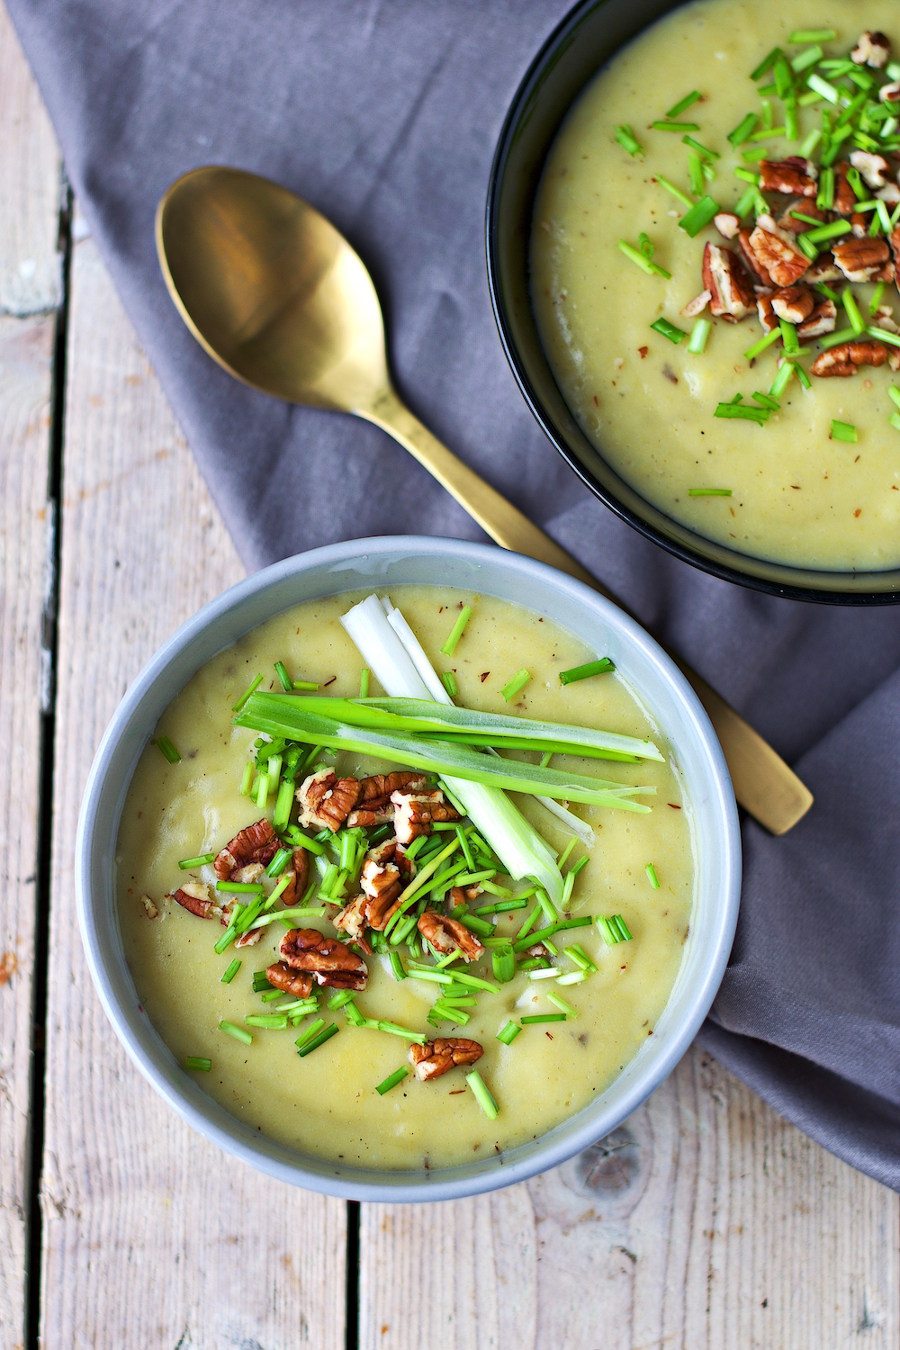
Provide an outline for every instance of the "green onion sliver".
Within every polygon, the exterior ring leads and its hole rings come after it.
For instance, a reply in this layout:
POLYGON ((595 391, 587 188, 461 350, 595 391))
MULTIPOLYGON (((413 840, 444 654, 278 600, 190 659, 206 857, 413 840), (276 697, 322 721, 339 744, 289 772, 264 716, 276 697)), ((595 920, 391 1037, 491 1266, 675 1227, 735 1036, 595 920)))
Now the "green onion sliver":
POLYGON ((465 605, 460 612, 446 640, 440 649, 442 653, 448 656, 452 656, 465 631, 473 612, 472 606, 465 605))
POLYGON ((508 1046, 521 1033, 521 1026, 513 1020, 508 1020, 497 1034, 495 1039, 508 1046))
POLYGON ((274 663, 274 669, 282 688, 286 692, 291 692, 293 688, 293 683, 284 663, 279 660, 274 663))
POLYGON ((693 326, 687 348, 688 352, 699 355, 704 353, 712 327, 712 320, 701 316, 696 321, 693 326))
POLYGON ((477 1070, 473 1070, 466 1074, 466 1082, 484 1113, 490 1119, 496 1119, 499 1113, 499 1107, 477 1070))
POLYGON ((753 421, 760 425, 764 425, 770 416, 770 411, 766 409, 749 405, 730 403, 718 403, 714 413, 715 417, 724 419, 753 421))
POLYGON ((616 667, 611 658, 605 657, 559 672, 559 677, 561 684, 566 685, 599 675, 615 671, 616 667))
POLYGON ((623 918, 620 914, 609 916, 599 916, 596 921, 599 930, 605 942, 609 945, 614 945, 620 942, 632 940, 633 936, 623 918))
POLYGON ((624 124, 616 127, 615 139, 631 156, 640 156, 643 152, 642 147, 636 137, 633 130, 629 125, 624 124))
POLYGON ((169 737, 161 735, 155 738, 153 742, 169 763, 175 764, 181 761, 182 757, 180 753, 169 737))
POLYGON ((183 870, 188 870, 212 863, 216 855, 212 853, 205 854, 181 860, 178 863, 179 868, 183 870))
POLYGON ((326 1028, 310 1039, 303 1040, 303 1043, 297 1046, 299 1056, 304 1057, 317 1049, 326 1042, 340 1030, 336 1023, 331 1023, 326 1028))
POLYGON ((452 699, 458 696, 458 687, 455 675, 452 671, 446 671, 441 674, 441 680, 447 692, 452 699))
POLYGON ((644 869, 650 883, 654 889, 660 889, 660 883, 654 864, 650 861, 644 869))
POLYGON ((701 100, 703 96, 700 91, 695 89, 685 96, 670 108, 666 113, 666 118, 670 119, 676 118, 695 103, 701 100))
POLYGON ((688 488, 688 496, 696 498, 715 497, 732 497, 732 489, 728 488, 688 488))
MULTIPOLYGON (((647 257, 638 249, 624 240, 619 240, 617 245, 620 251, 647 274, 660 276, 666 279, 671 279, 671 273, 647 257)), ((442 651, 447 650, 442 647, 442 651)))
POLYGON ((234 1039, 246 1045, 252 1044, 253 1040, 252 1034, 243 1027, 228 1020, 221 1020, 218 1025, 219 1030, 230 1036, 234 1039))
POLYGON ((379 1083, 376 1087, 376 1092, 380 1095, 384 1095, 405 1080, 409 1075, 410 1069, 406 1066, 401 1066, 379 1083))
POLYGON ((522 1025, 531 1025, 566 1021, 567 1017, 565 1013, 559 1012, 550 1014, 539 1014, 522 1016, 521 1021, 522 1025))
POLYGON ((835 419, 831 421, 830 439, 848 443, 857 443, 858 439, 858 430, 855 425, 835 419))
POLYGON ((212 1070, 212 1061, 210 1058, 198 1056, 187 1056, 183 1062, 186 1069, 195 1071, 208 1072, 212 1070))
POLYGON ((220 978, 220 982, 224 984, 230 984, 240 969, 242 964, 241 959, 235 958, 230 963, 225 970, 220 978))
POLYGON ((521 668, 507 683, 501 690, 504 700, 508 702, 515 698, 524 688, 528 684, 532 677, 530 671, 525 668, 521 668))
POLYGON ((721 209, 717 202, 707 195, 701 198, 678 222, 679 227, 687 233, 690 237, 694 237, 711 222, 721 209))
POLYGON ((252 680, 250 684, 232 708, 232 712, 239 713, 251 696, 262 682, 263 677, 261 673, 252 680))
POLYGON ((663 317, 659 317, 655 322, 651 323, 650 328, 664 337, 677 346, 687 335, 686 331, 679 328, 663 317))

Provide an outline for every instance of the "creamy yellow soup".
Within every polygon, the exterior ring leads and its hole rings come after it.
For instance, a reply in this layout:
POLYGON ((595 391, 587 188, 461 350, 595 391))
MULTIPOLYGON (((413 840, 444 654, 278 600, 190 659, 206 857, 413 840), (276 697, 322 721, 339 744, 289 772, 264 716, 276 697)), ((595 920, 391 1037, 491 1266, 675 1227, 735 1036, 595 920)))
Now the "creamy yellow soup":
MULTIPOLYGON (((704 241, 727 243, 711 226, 692 239, 676 225, 685 208, 658 184, 660 174, 690 195, 688 152, 679 135, 648 128, 695 87, 705 96, 677 119, 699 123, 695 138, 720 155, 716 175, 704 188, 726 210, 734 206, 744 185, 731 175, 749 144, 733 150, 726 137, 761 102, 749 74, 777 43, 791 55, 804 49, 787 41, 794 29, 833 27, 839 36, 826 45, 828 53, 846 55, 863 28, 883 30, 893 41, 894 60, 900 58, 900 16, 896 0, 791 0, 698 0, 673 12, 624 49, 586 89, 566 120, 549 155, 537 198, 531 253, 533 300, 543 342, 563 395, 585 431, 612 465, 651 503, 706 537, 753 556, 825 570, 881 570, 900 564, 900 431, 891 428, 889 388, 900 380, 888 367, 864 369, 853 378, 814 379, 808 393, 794 380, 767 425, 716 419, 717 403, 768 389, 777 370, 771 348, 751 367, 743 353, 764 333, 755 315, 732 325, 716 319, 705 354, 695 355, 649 329, 661 315, 685 331, 693 326, 681 308, 702 290, 701 263, 704 241), (619 239, 636 246, 644 231, 671 280, 646 275, 620 252, 619 239), (614 140, 617 126, 630 125, 645 152, 634 159, 614 140), (849 444, 830 438, 833 419, 857 426, 858 442, 849 444), (731 489, 731 496, 690 496, 691 489, 731 489)), ((797 152, 797 144, 776 139, 757 146, 774 160, 797 152)), ((800 109, 801 136, 818 125, 820 109, 800 109)), ((900 320, 897 290, 890 284, 885 295, 900 320)), ((852 287, 863 304, 872 288, 852 287)))
MULTIPOLYGON (((495 1121, 486 1118, 458 1068, 428 1083, 411 1078, 381 1097, 374 1088, 407 1060, 408 1043, 380 1031, 354 1028, 326 1004, 334 990, 321 990, 319 1015, 340 1025, 339 1033, 303 1059, 293 1045, 302 1030, 253 1030, 253 1045, 240 1044, 218 1029, 223 1018, 241 1025, 246 1014, 278 1010, 252 992, 252 973, 274 962, 284 927, 273 924, 258 945, 217 955, 212 949, 223 928, 186 912, 165 896, 185 880, 177 861, 216 851, 261 813, 238 790, 253 733, 231 727, 231 707, 252 677, 282 659, 293 676, 313 679, 341 697, 357 695, 363 661, 338 621, 356 598, 344 596, 303 604, 259 628, 206 666, 175 699, 159 725, 184 756, 172 765, 150 744, 138 764, 123 813, 118 850, 121 925, 128 960, 140 999, 176 1058, 208 1057, 213 1069, 196 1077, 213 1097, 250 1126, 300 1151, 351 1164, 397 1169, 456 1164, 539 1135, 600 1094, 649 1037, 673 987, 688 930, 694 875, 690 824, 675 764, 571 761, 599 776, 654 786, 653 810, 646 816, 592 807, 575 808, 594 828, 595 841, 571 895, 570 915, 623 915, 633 940, 609 946, 594 925, 561 933, 560 970, 576 971, 563 949, 577 941, 598 969, 582 983, 562 987, 519 974, 498 993, 480 992, 468 1026, 431 1028, 426 1020, 438 988, 412 979, 396 982, 386 956, 367 956, 368 987, 354 997, 360 1012, 434 1035, 475 1038, 485 1049, 477 1068, 501 1108, 495 1121), (552 988, 577 1014, 566 1021, 526 1026, 510 1046, 495 1039, 508 1019, 558 1011, 546 996, 552 988), (243 964, 230 985, 220 979, 235 955, 243 964), (653 862, 660 887, 654 889, 644 869, 653 862)), ((599 676, 562 687, 558 673, 597 655, 538 615, 496 600, 428 588, 400 588, 391 592, 438 670, 454 670, 462 704, 651 737, 667 751, 651 718, 618 675, 599 676), (474 615, 452 659, 439 651, 464 599, 474 605, 474 615), (511 706, 500 693, 511 674, 526 665, 533 678, 511 706)), ((560 850, 570 839, 566 829, 535 802, 519 802, 548 842, 560 850)), ((497 919, 497 935, 517 932, 528 907, 497 919)), ((189 875, 214 883, 212 867, 204 866, 189 875)), ((490 958, 467 969, 491 977, 490 958)), ((333 933, 327 918, 308 924, 333 933)))

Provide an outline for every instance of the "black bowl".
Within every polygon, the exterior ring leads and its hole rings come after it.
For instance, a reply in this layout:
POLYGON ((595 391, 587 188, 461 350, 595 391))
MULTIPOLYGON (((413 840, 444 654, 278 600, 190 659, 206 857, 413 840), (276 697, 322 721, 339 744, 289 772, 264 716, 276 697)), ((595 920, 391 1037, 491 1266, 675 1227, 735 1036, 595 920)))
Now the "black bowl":
POLYGON ((535 194, 547 154, 564 118, 588 81, 615 52, 651 23, 677 6, 672 0, 584 0, 571 11, 539 51, 515 95, 501 133, 490 176, 486 222, 488 277, 495 316, 508 360, 532 412, 551 442, 597 497, 642 534, 689 563, 724 579, 788 598, 847 605, 891 604, 900 601, 900 568, 876 572, 836 572, 801 568, 752 557, 712 541, 671 518, 636 491, 610 466, 582 430, 564 400, 543 349, 531 303, 528 256, 535 194))

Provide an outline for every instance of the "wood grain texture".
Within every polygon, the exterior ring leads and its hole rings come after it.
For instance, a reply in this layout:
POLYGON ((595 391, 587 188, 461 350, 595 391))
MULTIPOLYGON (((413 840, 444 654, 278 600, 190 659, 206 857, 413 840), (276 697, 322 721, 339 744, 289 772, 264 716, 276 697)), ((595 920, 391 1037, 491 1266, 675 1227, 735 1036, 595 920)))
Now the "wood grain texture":
POLYGON ((0 167, 0 289, 0 313, 24 317, 53 310, 58 306, 61 292, 61 268, 57 247, 60 182, 59 158, 52 129, 3 5, 0 4, 0 167))
POLYGON ((46 116, 4 12, 0 9, 0 232, 0 678, 0 833, 3 843, 0 852, 0 1343, 4 1347, 24 1344, 25 1267, 29 1234, 29 1106, 31 1069, 35 890, 41 758, 42 626, 47 548, 52 523, 47 508, 53 342, 59 293, 59 259, 56 251, 59 166, 46 116))
POLYGON ((62 544, 56 778, 54 812, 44 1215, 43 1341, 48 1347, 207 1350, 231 1346, 267 1350, 306 1345, 322 1350, 344 1345, 345 1206, 272 1183, 204 1142, 159 1101, 121 1051, 90 985, 73 917, 73 835, 84 780, 101 732, 123 691, 153 650, 184 618, 242 574, 237 557, 118 304, 90 239, 75 248, 72 278, 62 544))
POLYGON ((854 1345, 891 1350, 900 1342, 897 1199, 891 1192, 848 1168, 788 1125, 707 1056, 694 1049, 667 1083, 609 1139, 543 1177, 488 1197, 435 1207, 365 1207, 361 1233, 360 1349, 398 1350, 424 1345, 466 1350, 545 1350, 656 1350, 663 1347, 717 1350, 830 1350, 854 1345))

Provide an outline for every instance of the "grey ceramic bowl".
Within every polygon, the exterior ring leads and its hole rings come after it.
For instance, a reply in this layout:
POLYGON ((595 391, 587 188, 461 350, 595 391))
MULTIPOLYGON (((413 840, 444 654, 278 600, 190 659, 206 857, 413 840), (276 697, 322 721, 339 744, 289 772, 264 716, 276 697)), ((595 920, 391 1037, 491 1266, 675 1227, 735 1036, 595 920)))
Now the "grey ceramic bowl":
POLYGON ((340 543, 281 562, 244 581, 204 608, 159 651, 124 697, 104 737, 91 772, 79 824, 76 867, 80 924, 92 976, 111 1023, 133 1060, 161 1095, 195 1128, 233 1154, 281 1180, 345 1198, 400 1202, 455 1198, 499 1188, 556 1165, 611 1131, 647 1097, 681 1059, 708 1011, 722 977, 732 943, 740 890, 740 844, 735 802, 722 752, 698 699, 670 659, 635 622, 584 585, 545 566, 490 546, 442 539, 398 537, 340 543), (117 914, 114 858, 121 811, 135 766, 163 711, 192 676, 216 654, 271 617, 304 600, 365 588, 386 591, 403 584, 432 584, 488 594, 542 612, 601 653, 608 654, 651 709, 681 770, 694 829, 698 876, 690 932, 676 985, 653 1036, 615 1082, 588 1106, 536 1140, 501 1154, 450 1169, 389 1171, 334 1165, 267 1139, 220 1107, 180 1066, 143 1012, 124 954, 117 914))

